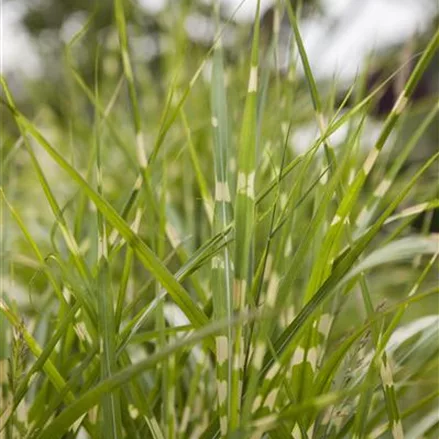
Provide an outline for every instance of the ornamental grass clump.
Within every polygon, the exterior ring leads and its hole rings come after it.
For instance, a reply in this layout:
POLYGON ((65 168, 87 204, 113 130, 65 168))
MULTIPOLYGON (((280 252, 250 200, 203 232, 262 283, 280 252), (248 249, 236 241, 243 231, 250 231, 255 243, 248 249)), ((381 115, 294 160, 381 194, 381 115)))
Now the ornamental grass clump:
POLYGON ((62 90, 57 113, 45 104, 30 117, 17 104, 5 78, 1 78, 4 139, 2 150, 2 243, 0 435, 6 438, 260 438, 434 438, 439 433, 438 402, 437 276, 438 236, 429 231, 428 219, 439 204, 432 180, 437 177, 438 153, 434 152, 422 163, 410 161, 412 150, 427 138, 439 110, 436 102, 426 101, 421 122, 410 130, 412 94, 439 45, 438 31, 419 54, 414 54, 415 65, 391 111, 382 122, 376 142, 365 152, 368 135, 365 125, 372 104, 387 80, 365 95, 355 81, 338 107, 334 105, 334 84, 317 84, 309 64, 296 13, 289 1, 275 7, 274 21, 284 12, 292 30, 291 63, 285 75, 277 69, 279 31, 275 28, 268 44, 261 44, 259 4, 253 27, 251 49, 232 61, 222 46, 224 27, 217 18, 217 36, 208 50, 192 47, 185 37, 183 20, 170 15, 174 50, 163 55, 160 87, 149 66, 137 62, 131 53, 127 3, 114 0, 114 26, 107 35, 119 42, 116 58, 103 39, 99 43, 92 77, 84 77, 76 58, 87 42, 93 16, 64 48, 62 90), (305 123, 316 123, 318 135, 305 151, 298 152, 293 136, 305 123), (424 213, 423 230, 414 232, 410 223, 424 213), (332 135, 344 129, 344 139, 335 146, 332 135))

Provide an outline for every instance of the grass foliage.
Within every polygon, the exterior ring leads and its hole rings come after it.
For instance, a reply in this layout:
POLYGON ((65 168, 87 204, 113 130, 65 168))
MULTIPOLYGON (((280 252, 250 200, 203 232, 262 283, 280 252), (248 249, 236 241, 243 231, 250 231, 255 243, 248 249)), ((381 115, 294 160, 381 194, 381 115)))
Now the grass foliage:
POLYGON ((58 111, 41 104, 30 117, 16 101, 2 77, 2 278, 0 306, 0 436, 6 438, 253 438, 433 438, 439 435, 438 399, 437 276, 438 236, 428 231, 433 209, 438 208, 437 187, 431 184, 438 166, 438 153, 431 154, 421 163, 411 160, 413 149, 425 142, 439 110, 436 103, 411 108, 411 96, 424 71, 428 68, 439 43, 439 31, 414 58, 415 68, 400 87, 399 97, 372 143, 367 126, 371 105, 388 80, 366 94, 361 74, 337 107, 335 96, 336 84, 317 84, 309 65, 296 13, 289 2, 279 2, 274 14, 275 23, 286 15, 292 28, 291 65, 286 73, 276 68, 279 57, 277 25, 268 39, 261 38, 259 7, 248 46, 235 60, 222 45, 225 28, 219 21, 213 46, 205 50, 186 40, 182 18, 187 10, 168 17, 174 48, 163 56, 159 79, 151 67, 136 61, 130 42, 134 27, 127 25, 128 3, 114 0, 114 26, 98 44, 93 77, 85 77, 78 62, 93 21, 93 16, 64 48, 58 111), (319 133, 304 152, 297 149, 295 132, 312 123, 319 133), (415 233, 409 224, 421 213, 425 213, 423 230, 415 233), (423 123, 412 123, 417 113, 423 123))

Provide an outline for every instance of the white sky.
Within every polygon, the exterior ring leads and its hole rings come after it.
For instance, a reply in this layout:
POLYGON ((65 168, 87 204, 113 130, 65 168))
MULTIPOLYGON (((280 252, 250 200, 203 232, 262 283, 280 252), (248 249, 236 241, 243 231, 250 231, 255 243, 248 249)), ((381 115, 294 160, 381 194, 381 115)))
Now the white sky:
POLYGON ((25 8, 17 1, 4 2, 0 0, 0 68, 1 72, 22 71, 29 76, 37 76, 41 74, 41 61, 37 55, 31 39, 24 28, 20 23, 21 18, 25 12, 25 8))
MULTIPOLYGON (((325 14, 322 16, 303 19, 300 27, 313 71, 316 77, 321 79, 335 76, 340 80, 348 80, 354 77, 360 68, 363 61, 371 50, 376 50, 407 41, 411 36, 426 30, 438 9, 436 0, 320 0, 325 14)), ((0 19, 0 27, 2 71, 22 71, 28 75, 37 76, 41 71, 41 64, 32 41, 19 21, 25 11, 20 0, 2 2, 2 15, 0 19)), ((253 19, 257 0, 245 0, 235 15, 235 20, 239 22, 248 22, 253 19)), ((177 0, 137 0, 140 6, 150 13, 157 13, 177 0)), ((221 0, 225 14, 231 14, 241 2, 241 0, 221 0)), ((275 0, 261 0, 261 8, 263 12, 273 4, 275 0)), ((67 36, 78 24, 72 22, 65 26, 64 32, 67 36)), ((210 4, 213 0, 199 0, 210 4)))
POLYGON ((324 18, 311 18, 302 21, 301 28, 302 34, 313 72, 317 78, 327 78, 335 75, 340 79, 350 79, 355 76, 366 56, 372 51, 403 43, 413 36, 426 30, 430 24, 437 6, 435 1, 424 0, 323 0, 323 4, 329 14, 324 18), (338 6, 331 9, 334 4, 338 6))

